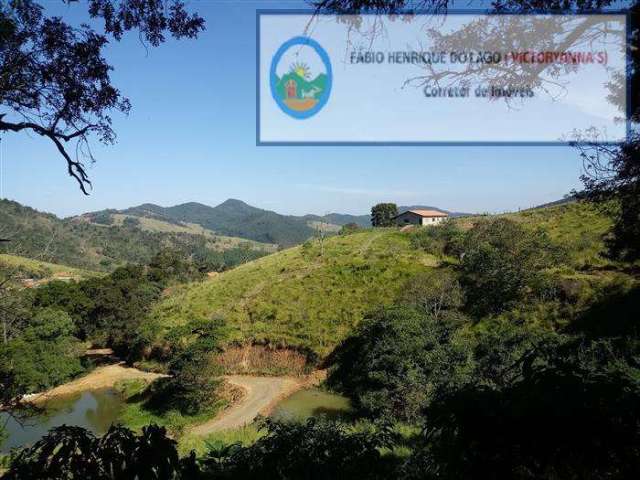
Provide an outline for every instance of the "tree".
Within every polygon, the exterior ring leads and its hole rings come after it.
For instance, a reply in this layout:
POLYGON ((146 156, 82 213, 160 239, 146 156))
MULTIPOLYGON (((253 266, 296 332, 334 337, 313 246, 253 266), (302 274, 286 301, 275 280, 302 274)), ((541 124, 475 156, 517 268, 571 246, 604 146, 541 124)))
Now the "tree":
POLYGON ((22 386, 30 393, 42 391, 64 382, 83 370, 79 360, 81 345, 72 335, 75 329, 73 322, 69 316, 64 311, 48 308, 36 312, 31 318, 21 335, 0 348, 0 370, 3 376, 12 379, 14 384, 22 386))
POLYGON ((354 432, 343 425, 327 421, 319 421, 313 418, 304 423, 278 423, 265 418, 259 426, 267 433, 252 445, 245 447, 236 444, 230 448, 213 450, 203 461, 204 473, 209 474, 211 478, 232 478, 243 479, 258 478, 267 480, 290 479, 326 480, 333 479, 377 479, 394 478, 393 459, 380 454, 380 449, 390 445, 390 433, 386 430, 374 433, 366 432, 354 432))
MULTIPOLYGON (((506 363, 512 373, 497 385, 474 373, 472 382, 447 392, 443 391, 427 409, 422 448, 417 448, 407 466, 407 478, 477 479, 508 478, 520 480, 571 478, 604 479, 633 477, 640 467, 640 388, 637 365, 634 359, 638 352, 638 339, 585 341, 581 338, 551 336, 520 353, 518 361, 506 363)), ((499 350, 508 353, 512 335, 499 350)))
POLYGON ((402 289, 400 297, 400 302, 418 308, 437 320, 443 315, 456 310, 462 307, 464 302, 463 292, 455 274, 450 271, 442 269, 430 269, 415 276, 406 283, 402 289))
POLYGON ((175 408, 186 414, 194 415, 214 406, 219 401, 216 391, 221 382, 219 378, 222 374, 222 368, 214 363, 213 356, 221 351, 221 344, 226 332, 226 326, 224 320, 218 317, 208 321, 192 321, 183 326, 173 329, 168 336, 176 351, 167 366, 172 377, 159 380, 156 384, 147 405, 154 410, 165 411, 175 408))
POLYGON ((103 56, 103 50, 109 37, 120 40, 126 31, 138 29, 142 39, 157 47, 168 33, 175 38, 195 38, 204 28, 204 19, 194 14, 189 14, 180 0, 173 0, 169 2, 133 0, 89 0, 89 13, 92 18, 104 20, 104 34, 98 33, 86 25, 76 28, 66 23, 59 17, 46 18, 41 6, 33 0, 11 0, 0 5, 0 104, 8 111, 0 115, 0 132, 31 132, 50 140, 67 163, 67 170, 86 195, 91 184, 86 171, 85 161, 94 161, 88 142, 93 135, 104 144, 114 144, 116 135, 112 127, 111 113, 129 113, 130 103, 111 82, 110 73, 112 68, 103 56), (75 148, 69 149, 69 142, 75 143, 75 148))
POLYGON ((424 312, 404 306, 396 306, 383 309, 363 320, 354 333, 337 348, 330 360, 332 365, 328 379, 329 385, 345 393, 353 399, 356 407, 363 413, 372 418, 383 418, 415 421, 420 418, 423 410, 430 401, 437 385, 441 383, 455 383, 463 376, 468 355, 466 343, 455 335, 457 322, 450 323, 444 314, 437 320, 424 312))
POLYGON ((392 203, 380 203, 371 208, 371 221, 373 227, 386 227, 393 226, 393 218, 398 215, 398 210, 396 204, 392 203))
POLYGON ((123 426, 112 426, 102 438, 97 438, 89 431, 80 427, 66 426, 56 427, 31 447, 21 450, 11 462, 9 470, 2 478, 6 479, 41 478, 115 480, 127 478, 175 480, 197 478, 198 471, 194 454, 181 460, 177 452, 175 440, 168 438, 165 428, 153 425, 142 428, 142 433, 136 434, 123 426))
POLYGON ((468 309, 479 316, 499 313, 514 306, 537 287, 544 286, 543 270, 558 263, 561 253, 558 247, 554 246, 546 234, 542 230, 529 231, 511 220, 504 218, 499 218, 494 220, 479 222, 467 233, 464 245, 464 255, 460 266, 461 272, 461 282, 465 291, 468 309))

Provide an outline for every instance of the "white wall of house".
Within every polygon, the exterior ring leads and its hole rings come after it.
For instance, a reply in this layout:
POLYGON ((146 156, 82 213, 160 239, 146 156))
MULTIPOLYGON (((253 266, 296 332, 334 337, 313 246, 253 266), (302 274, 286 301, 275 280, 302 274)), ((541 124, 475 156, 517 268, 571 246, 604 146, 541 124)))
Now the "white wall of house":
POLYGON ((436 225, 442 222, 447 218, 445 217, 421 217, 422 222, 421 224, 425 226, 429 226, 436 225))

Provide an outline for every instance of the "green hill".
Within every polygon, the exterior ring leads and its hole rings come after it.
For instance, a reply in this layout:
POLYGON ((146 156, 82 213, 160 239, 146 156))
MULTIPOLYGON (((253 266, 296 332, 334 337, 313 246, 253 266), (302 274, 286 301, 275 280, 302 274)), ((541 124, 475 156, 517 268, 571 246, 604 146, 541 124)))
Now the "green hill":
POLYGON ((101 274, 96 272, 43 261, 36 260, 14 255, 0 254, 0 269, 7 270, 14 270, 18 278, 30 278, 36 280, 65 279, 72 279, 79 280, 98 276, 101 274))
MULTIPOLYGON (((192 319, 207 319, 220 314, 227 319, 233 330, 232 338, 241 341, 249 340, 289 346, 308 348, 322 356, 328 353, 362 318, 365 312, 394 300, 407 279, 425 268, 438 266, 437 258, 411 246, 411 232, 403 232, 393 229, 373 229, 345 236, 336 236, 324 241, 324 255, 317 240, 251 262, 207 281, 179 286, 154 309, 153 318, 166 327, 178 325, 192 319)), ((556 241, 566 247, 568 272, 590 265, 597 267, 610 263, 604 257, 603 237, 610 224, 610 220, 588 205, 574 203, 551 208, 507 215, 531 228, 542 228, 556 241)), ((463 227, 487 217, 479 216, 455 220, 463 227)))
POLYGON ((280 252, 239 267, 205 282, 181 286, 158 305, 153 316, 167 327, 198 318, 206 319, 218 314, 225 316, 234 329, 233 339, 244 340, 266 341, 276 344, 308 348, 322 355, 328 353, 339 339, 344 338, 365 312, 379 304, 394 301, 404 281, 424 267, 438 265, 434 256, 412 249, 409 236, 394 230, 372 230, 350 235, 334 237, 325 241, 323 255, 318 242, 309 243, 280 252))
MULTIPOLYGON (((13 254, 83 269, 107 271, 126 263, 148 263, 155 253, 164 248, 170 247, 183 249, 193 253, 199 252, 214 256, 222 256, 221 250, 229 251, 238 244, 224 246, 224 240, 201 234, 178 231, 153 231, 140 228, 139 223, 123 221, 119 224, 113 224, 112 213, 102 212, 98 223, 92 223, 82 216, 69 219, 61 219, 52 214, 41 212, 13 201, 2 199, 0 203, 0 235, 12 241, 0 243, 0 253, 13 254)), ((253 244, 254 249, 269 250, 269 246, 253 244)))
POLYGON ((314 230, 308 226, 304 218, 300 217, 281 215, 275 212, 261 209, 251 206, 239 200, 229 199, 214 207, 195 202, 191 202, 169 207, 164 207, 152 204, 144 204, 119 211, 113 210, 107 210, 85 214, 84 217, 99 218, 106 215, 119 214, 141 218, 149 218, 165 222, 180 227, 196 225, 219 235, 243 238, 263 243, 290 246, 304 242, 314 234, 314 230))
POLYGON ((297 74, 289 71, 276 81, 276 90, 280 98, 286 98, 285 91, 285 85, 292 80, 296 83, 297 98, 302 98, 302 92, 308 92, 312 91, 318 93, 314 96, 317 98, 326 87, 327 77, 324 73, 319 74, 314 80, 308 81, 297 74))

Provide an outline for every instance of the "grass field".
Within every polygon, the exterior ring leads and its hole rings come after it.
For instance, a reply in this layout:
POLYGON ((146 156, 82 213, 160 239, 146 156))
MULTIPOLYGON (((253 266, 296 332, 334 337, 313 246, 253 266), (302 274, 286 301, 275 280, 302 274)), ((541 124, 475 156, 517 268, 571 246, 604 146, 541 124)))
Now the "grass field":
POLYGON ((569 256, 569 261, 574 268, 600 267, 615 263, 605 257, 605 247, 603 239, 613 223, 611 219, 591 204, 580 202, 566 204, 552 207, 528 210, 517 213, 504 215, 528 226, 541 228, 547 232, 551 240, 565 248, 569 256))
POLYGON ((82 279, 100 276, 102 273, 41 261, 14 255, 4 254, 0 254, 0 269, 16 269, 25 278, 32 278, 38 280, 45 280, 59 278, 65 278, 82 279))
POLYGON ((156 307, 153 316, 164 326, 178 325, 192 319, 208 319, 215 315, 223 315, 232 328, 232 339, 264 342, 284 346, 307 348, 322 356, 326 354, 351 331, 367 311, 393 301, 406 280, 425 267, 435 266, 439 263, 434 256, 412 249, 408 236, 393 229, 384 229, 328 238, 322 246, 318 240, 271 255, 241 266, 207 281, 178 287, 156 307))

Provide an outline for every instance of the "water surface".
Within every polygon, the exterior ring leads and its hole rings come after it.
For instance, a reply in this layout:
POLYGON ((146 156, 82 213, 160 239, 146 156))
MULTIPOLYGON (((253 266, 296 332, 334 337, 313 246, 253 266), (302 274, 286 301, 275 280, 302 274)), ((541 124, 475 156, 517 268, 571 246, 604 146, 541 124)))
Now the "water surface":
POLYGON ((287 421, 294 420, 300 421, 312 417, 322 417, 334 419, 346 419, 352 411, 352 409, 349 399, 340 395, 331 393, 315 388, 302 390, 295 393, 278 404, 270 416, 277 420, 283 420, 287 421))
POLYGON ((119 393, 112 389, 102 389, 104 390, 87 391, 74 395, 48 401, 42 414, 19 421, 5 412, 0 412, 0 426, 6 423, 5 432, 7 436, 0 446, 0 453, 7 453, 11 448, 31 445, 44 436, 51 428, 62 425, 78 426, 88 429, 98 435, 105 433, 112 423, 116 423, 123 405, 123 400, 119 393))

